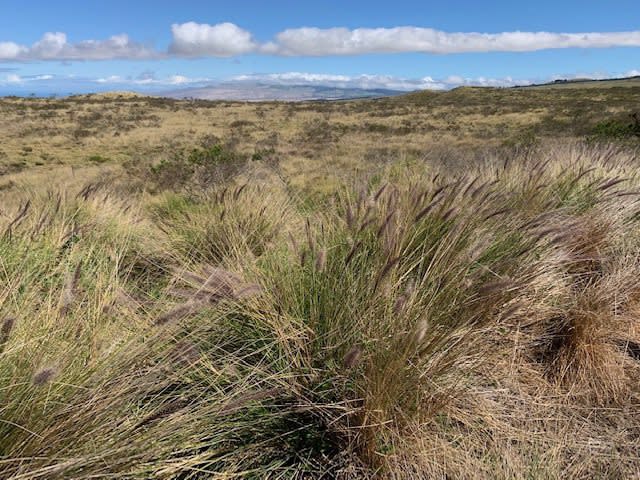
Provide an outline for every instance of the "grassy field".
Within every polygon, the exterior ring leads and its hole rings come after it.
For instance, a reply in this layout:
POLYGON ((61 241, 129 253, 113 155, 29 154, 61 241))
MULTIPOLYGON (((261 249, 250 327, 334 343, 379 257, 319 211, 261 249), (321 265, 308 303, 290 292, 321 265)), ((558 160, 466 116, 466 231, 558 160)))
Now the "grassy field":
POLYGON ((600 88, 623 87, 636 87, 640 86, 640 76, 623 78, 595 80, 591 79, 561 80, 545 84, 534 85, 527 87, 527 89, 536 88, 544 88, 548 89, 559 88, 576 88, 580 89, 589 88, 600 88))
POLYGON ((104 478, 311 478, 628 479, 640 477, 640 191, 638 126, 632 116, 640 101, 638 86, 600 89, 459 89, 444 93, 422 92, 389 99, 322 103, 235 103, 167 100, 122 94, 51 99, 0 99, 0 348, 0 477, 9 479, 104 478))
POLYGON ((332 183, 337 174, 400 158, 422 160, 425 155, 439 150, 488 148, 530 144, 560 137, 583 138, 594 133, 600 123, 610 121, 626 122, 640 103, 640 86, 603 88, 547 88, 501 89, 461 88, 448 92, 423 92, 388 99, 342 102, 274 103, 238 103, 203 101, 181 101, 124 94, 112 94, 52 99, 0 98, 0 172, 10 173, 33 167, 45 167, 58 164, 79 166, 89 163, 117 163, 156 160, 168 151, 192 147, 213 139, 247 154, 273 153, 289 177, 300 185, 332 183))

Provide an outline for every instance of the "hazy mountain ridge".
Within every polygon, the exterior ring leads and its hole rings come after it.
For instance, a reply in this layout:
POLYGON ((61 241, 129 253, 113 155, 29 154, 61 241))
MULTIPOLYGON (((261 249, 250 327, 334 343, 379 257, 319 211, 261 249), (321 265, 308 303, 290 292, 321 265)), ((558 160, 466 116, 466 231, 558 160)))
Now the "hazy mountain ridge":
POLYGON ((262 83, 223 83, 204 87, 188 88, 162 92, 162 96, 173 98, 194 98, 212 100, 234 100, 253 101, 276 100, 296 101, 311 100, 333 100, 362 98, 383 97, 399 95, 407 92, 396 90, 385 89, 343 88, 331 86, 311 85, 278 85, 262 83))

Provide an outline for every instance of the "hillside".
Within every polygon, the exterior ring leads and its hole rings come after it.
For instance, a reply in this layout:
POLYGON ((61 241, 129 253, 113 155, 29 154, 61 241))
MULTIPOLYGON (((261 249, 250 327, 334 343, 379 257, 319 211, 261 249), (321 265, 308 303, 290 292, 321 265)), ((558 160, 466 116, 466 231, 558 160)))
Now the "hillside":
POLYGON ((255 82, 230 82, 198 88, 189 88, 163 92, 163 96, 180 99, 190 98, 210 100, 245 101, 293 101, 316 100, 344 100, 360 98, 373 98, 399 95, 403 92, 385 89, 344 88, 308 85, 285 85, 263 84, 255 82))
POLYGON ((640 76, 633 76, 635 77, 630 77, 611 79, 604 79, 600 80, 586 79, 562 80, 558 80, 544 84, 534 85, 516 88, 577 88, 581 89, 588 88, 606 88, 629 87, 640 87, 640 76))
POLYGON ((268 151, 296 181, 320 186, 342 171, 396 158, 418 159, 437 149, 470 149, 529 144, 555 138, 584 138, 597 132, 600 124, 612 121, 626 124, 640 102, 640 87, 629 88, 547 89, 515 89, 461 88, 446 92, 418 92, 389 98, 331 102, 268 102, 254 103, 171 99, 120 94, 70 97, 58 99, 0 98, 0 168, 5 172, 17 172, 26 168, 93 163, 123 163, 167 154, 168 145, 172 151, 195 146, 205 139, 214 137, 249 155, 268 151))
POLYGON ((420 92, 389 98, 327 102, 240 102, 170 99, 121 93, 52 99, 3 98, 0 106, 0 479, 90 479, 101 478, 205 480, 209 478, 358 479, 634 479, 640 470, 640 217, 638 213, 640 126, 631 116, 640 104, 640 87, 595 89, 458 89, 448 92, 420 92))

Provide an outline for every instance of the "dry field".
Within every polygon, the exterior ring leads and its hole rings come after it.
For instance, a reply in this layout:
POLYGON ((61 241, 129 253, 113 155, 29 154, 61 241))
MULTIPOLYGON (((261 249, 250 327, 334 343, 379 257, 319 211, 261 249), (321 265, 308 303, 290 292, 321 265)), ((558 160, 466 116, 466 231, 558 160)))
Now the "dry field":
POLYGON ((396 478, 632 479, 640 477, 640 154, 633 114, 640 103, 640 88, 602 89, 461 89, 446 93, 422 93, 381 100, 297 104, 178 101, 121 94, 57 99, 0 99, 0 356, 0 479, 396 478))
POLYGON ((47 167, 60 164, 80 166, 88 164, 156 161, 170 150, 193 147, 214 139, 248 154, 272 152, 293 183, 319 185, 333 182, 337 174, 399 159, 422 160, 424 156, 454 149, 473 150, 505 146, 528 145, 551 138, 582 138, 591 134, 600 121, 624 120, 640 106, 640 85, 610 87, 606 88, 571 88, 565 84, 557 88, 503 89, 462 88, 443 93, 424 92, 389 99, 337 102, 273 103, 239 103, 204 101, 184 101, 138 96, 126 93, 74 97, 62 99, 0 98, 0 172, 11 173, 34 167, 47 167))

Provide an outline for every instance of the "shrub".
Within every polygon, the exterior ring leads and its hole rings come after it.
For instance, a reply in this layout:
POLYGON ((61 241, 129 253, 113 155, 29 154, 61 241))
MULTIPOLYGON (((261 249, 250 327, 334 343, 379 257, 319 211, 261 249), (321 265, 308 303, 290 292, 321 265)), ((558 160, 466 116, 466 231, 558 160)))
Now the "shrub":
POLYGON ((92 163, 100 164, 109 162, 110 160, 109 158, 99 155, 91 155, 87 160, 92 163))
POLYGON ((222 184, 230 180, 242 171, 248 160, 247 156, 236 152, 219 144, 195 148, 188 152, 178 152, 151 167, 152 180, 159 190, 178 190, 186 188, 193 190, 204 190, 211 187, 222 184))
POLYGON ((596 124, 591 135, 593 139, 607 139, 620 140, 636 138, 640 138, 640 116, 637 112, 633 114, 629 115, 630 119, 629 121, 625 121, 616 119, 605 120, 596 124))

